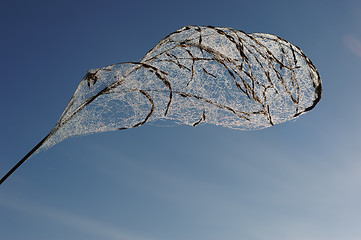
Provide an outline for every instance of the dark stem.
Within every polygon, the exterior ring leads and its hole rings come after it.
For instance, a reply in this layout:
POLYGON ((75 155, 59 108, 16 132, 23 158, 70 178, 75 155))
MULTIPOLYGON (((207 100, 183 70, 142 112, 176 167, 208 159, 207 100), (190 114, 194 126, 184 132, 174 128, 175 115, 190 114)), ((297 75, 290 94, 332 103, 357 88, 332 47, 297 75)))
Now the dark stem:
POLYGON ((37 151, 50 136, 54 134, 54 131, 53 131, 50 133, 42 140, 30 151, 29 151, 27 155, 22 158, 5 176, 0 180, 0 185, 18 168, 31 156, 37 151))

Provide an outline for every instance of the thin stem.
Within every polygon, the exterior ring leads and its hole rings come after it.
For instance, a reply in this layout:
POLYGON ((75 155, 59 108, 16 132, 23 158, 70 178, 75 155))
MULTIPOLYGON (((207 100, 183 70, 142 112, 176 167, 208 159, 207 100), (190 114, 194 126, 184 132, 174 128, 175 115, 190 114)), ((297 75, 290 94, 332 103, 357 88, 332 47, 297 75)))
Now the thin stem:
POLYGON ((31 156, 37 151, 50 136, 54 134, 54 131, 53 131, 50 133, 42 140, 31 150, 10 170, 0 181, 0 185, 18 168, 31 156))

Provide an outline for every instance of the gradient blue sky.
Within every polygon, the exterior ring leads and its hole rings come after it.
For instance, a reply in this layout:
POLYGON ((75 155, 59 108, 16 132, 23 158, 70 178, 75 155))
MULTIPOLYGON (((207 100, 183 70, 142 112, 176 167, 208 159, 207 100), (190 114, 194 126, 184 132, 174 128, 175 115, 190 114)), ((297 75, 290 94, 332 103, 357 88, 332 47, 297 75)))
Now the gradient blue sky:
POLYGON ((204 125, 195 128, 187 126, 165 127, 145 126, 127 131, 97 134, 69 139, 33 157, 0 187, 0 240, 62 240, 66 239, 87 240, 220 240, 359 240, 361 236, 361 110, 360 106, 361 70, 361 2, 356 0, 330 1, 305 0, 301 1, 212 1, 66 1, 18 1, 2 0, 0 19, 1 32, 0 143, 0 175, 2 176, 51 130, 87 70, 125 61, 137 61, 163 37, 185 25, 209 25, 230 27, 250 32, 262 32, 276 34, 301 47, 319 69, 323 82, 324 92, 322 101, 314 110, 294 121, 257 131, 240 131, 204 125))

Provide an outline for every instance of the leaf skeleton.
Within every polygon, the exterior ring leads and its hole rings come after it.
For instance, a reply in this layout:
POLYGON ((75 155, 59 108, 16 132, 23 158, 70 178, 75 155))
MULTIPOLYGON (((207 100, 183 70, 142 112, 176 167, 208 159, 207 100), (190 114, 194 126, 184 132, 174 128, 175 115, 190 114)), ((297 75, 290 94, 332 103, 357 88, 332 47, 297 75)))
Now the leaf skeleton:
POLYGON ((32 155, 49 148, 71 136, 100 132, 129 129, 164 119, 196 127, 203 123, 243 130, 261 129, 293 119, 313 109, 321 99, 322 91, 321 77, 316 67, 300 48, 280 37, 265 33, 255 33, 249 34, 239 30, 225 27, 199 26, 186 26, 168 35, 149 51, 145 55, 139 62, 126 62, 118 63, 90 71, 85 75, 53 130, 42 140, 0 180, 0 185, 21 165, 32 155))

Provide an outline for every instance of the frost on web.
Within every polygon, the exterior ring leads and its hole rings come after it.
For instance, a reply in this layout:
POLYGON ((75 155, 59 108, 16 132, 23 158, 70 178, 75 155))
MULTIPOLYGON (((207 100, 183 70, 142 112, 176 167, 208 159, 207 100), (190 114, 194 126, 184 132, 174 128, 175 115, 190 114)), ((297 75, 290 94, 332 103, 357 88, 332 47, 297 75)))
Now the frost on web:
POLYGON ((193 126, 204 123, 245 130, 259 129, 290 120, 312 109, 320 101, 322 89, 320 76, 316 68, 307 56, 298 47, 275 35, 260 33, 249 34, 235 29, 206 26, 188 26, 180 29, 166 37, 147 53, 140 62, 130 62, 120 63, 89 71, 83 79, 56 126, 40 149, 49 148, 69 136, 125 129, 137 127, 149 122, 165 119, 193 126))

